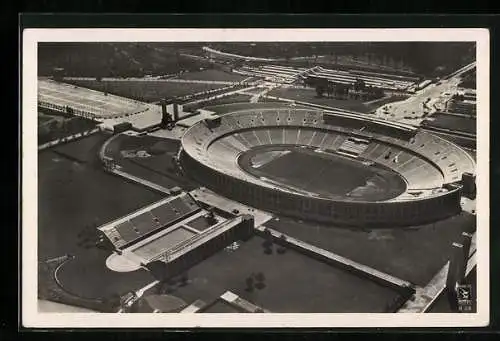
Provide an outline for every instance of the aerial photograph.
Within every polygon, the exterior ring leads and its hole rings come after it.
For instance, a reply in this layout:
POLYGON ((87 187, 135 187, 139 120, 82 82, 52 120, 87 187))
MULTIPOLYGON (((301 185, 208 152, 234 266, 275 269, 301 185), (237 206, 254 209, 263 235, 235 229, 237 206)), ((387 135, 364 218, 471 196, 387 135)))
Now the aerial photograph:
POLYGON ((39 42, 37 48, 38 207, 37 284, 38 312, 148 313, 476 313, 476 169, 476 43, 439 41, 354 42, 204 42, 39 42))

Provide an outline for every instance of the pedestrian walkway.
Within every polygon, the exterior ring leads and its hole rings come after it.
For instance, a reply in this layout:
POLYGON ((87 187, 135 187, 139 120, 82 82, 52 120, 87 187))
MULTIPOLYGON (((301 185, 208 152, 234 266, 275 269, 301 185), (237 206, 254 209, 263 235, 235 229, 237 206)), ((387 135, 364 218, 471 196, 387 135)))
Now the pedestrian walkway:
POLYGON ((168 195, 171 193, 169 189, 146 180, 116 169, 112 169, 114 170, 108 170, 112 173, 142 185, 158 191, 168 195))
POLYGON ((235 201, 230 200, 215 193, 205 188, 201 187, 190 192, 190 193, 196 200, 217 208, 223 211, 234 214, 251 214, 254 218, 255 226, 261 225, 269 220, 274 216, 266 212, 258 210, 235 201))
POLYGON ((221 299, 234 306, 247 312, 252 313, 256 313, 260 312, 265 313, 270 313, 272 312, 268 310, 258 306, 240 297, 234 293, 230 291, 226 291, 223 295, 220 296, 221 299))
POLYGON ((199 311, 204 308, 207 304, 207 303, 199 299, 195 301, 181 311, 179 312, 182 313, 195 313, 199 311))

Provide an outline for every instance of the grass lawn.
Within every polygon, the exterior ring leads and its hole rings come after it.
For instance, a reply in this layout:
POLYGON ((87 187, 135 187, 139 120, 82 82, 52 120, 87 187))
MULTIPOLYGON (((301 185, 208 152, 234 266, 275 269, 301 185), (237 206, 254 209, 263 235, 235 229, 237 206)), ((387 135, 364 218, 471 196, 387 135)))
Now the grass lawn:
POLYGON ((64 118, 60 116, 54 116, 54 118, 50 116, 40 116, 39 114, 38 119, 39 119, 38 140, 39 145, 65 137, 91 130, 96 127, 96 122, 84 118, 78 117, 64 118), (53 123, 43 124, 53 119, 53 123))
POLYGON ((179 286, 174 289, 173 295, 180 297, 187 302, 192 302, 197 299, 201 299, 206 302, 211 302, 227 290, 231 291, 245 299, 271 311, 284 313, 291 312, 382 312, 387 303, 399 295, 393 290, 311 258, 290 249, 283 254, 278 254, 275 246, 272 254, 266 254, 262 245, 264 241, 262 237, 254 236, 234 251, 223 250, 189 269, 189 280, 187 286, 179 286), (250 274, 260 272, 265 276, 264 288, 255 287, 252 291, 247 290, 246 279, 250 274))
MULTIPOLYGON (((106 173, 100 169, 100 165, 90 161, 79 163, 76 159, 82 160, 82 156, 76 155, 71 160, 51 150, 47 150, 39 153, 38 177, 39 247, 38 252, 41 259, 58 256, 68 253, 75 253, 81 249, 75 245, 79 242, 77 234, 88 225, 100 225, 162 198, 160 194, 138 185, 127 182, 118 177, 106 173)), ((88 143, 88 139, 101 143, 95 136, 87 138, 65 145, 66 146, 88 143)))
POLYGON ((324 97, 317 97, 315 89, 306 88, 302 89, 290 88, 278 88, 269 92, 268 95, 277 97, 284 98, 312 103, 322 105, 329 106, 333 108, 337 108, 365 113, 369 112, 370 110, 362 101, 356 100, 340 100, 332 98, 324 97))
POLYGON ((434 113, 426 123, 428 125, 434 127, 460 131, 468 133, 476 134, 476 119, 442 113, 434 113))
POLYGON ((122 167, 124 171, 167 188, 178 186, 188 190, 193 189, 195 185, 190 180, 178 173, 173 158, 177 153, 180 146, 180 142, 176 140, 172 140, 150 136, 137 137, 125 135, 121 135, 116 138, 107 146, 106 155, 111 156, 122 167), (138 151, 140 150, 146 151, 153 156, 145 158, 124 158, 120 151, 138 151))
POLYGON ((40 115, 39 113, 38 118, 38 125, 43 125, 43 124, 52 120, 53 120, 53 118, 48 116, 40 115))
POLYGON ((184 105, 185 110, 190 110, 192 111, 201 108, 206 109, 210 107, 223 105, 227 104, 238 103, 249 103, 251 96, 242 94, 235 94, 216 99, 207 102, 197 103, 190 105, 184 105))
POLYGON ((181 83, 164 81, 114 81, 104 81, 98 82, 94 80, 77 80, 70 83, 103 92, 107 91, 109 93, 124 97, 146 102, 154 102, 164 98, 172 98, 220 88, 227 86, 222 84, 181 83))
POLYGON ((155 280, 148 270, 141 269, 136 271, 123 273, 111 271, 107 268, 105 262, 110 253, 95 249, 91 249, 82 254, 78 255, 75 259, 67 262, 63 265, 58 272, 58 278, 64 290, 74 295, 84 298, 95 298, 108 297, 114 294, 122 295, 132 290, 136 290, 145 286, 155 280))
POLYGON ((247 78, 248 77, 233 73, 227 72, 219 70, 212 69, 208 69, 208 70, 188 72, 182 74, 177 77, 178 79, 195 80, 220 81, 238 82, 247 78))
POLYGON ((253 168, 245 161, 244 166, 246 171, 257 177, 265 177, 286 185, 298 188, 330 198, 342 198, 356 188, 364 186, 369 178, 375 184, 375 188, 370 190, 366 189, 360 199, 365 200, 387 200, 400 194, 406 187, 404 181, 397 175, 384 169, 365 166, 361 163, 348 158, 321 155, 299 148, 294 149, 286 149, 290 152, 265 164, 258 168, 253 168))
POLYGON ((106 296, 111 293, 126 291, 139 288, 153 280, 147 271, 139 271, 123 274, 113 272, 107 269, 104 262, 109 253, 93 248, 88 248, 82 243, 85 239, 83 232, 86 227, 93 228, 122 216, 141 207, 161 199, 162 195, 138 185, 127 182, 118 177, 105 173, 95 159, 103 138, 98 134, 59 147, 59 153, 49 149, 39 153, 38 177, 38 254, 41 261, 66 254, 73 254, 76 258, 64 264, 59 273, 60 279, 68 290, 78 295, 92 297, 106 296), (66 152, 71 158, 65 157, 66 152))
POLYGON ((426 285, 448 260, 452 249, 452 243, 459 240, 460 234, 464 231, 471 231, 475 226, 475 217, 467 213, 462 214, 431 224, 404 229, 399 228, 391 229, 380 229, 369 231, 357 229, 338 228, 333 226, 327 226, 285 218, 274 219, 266 223, 268 227, 277 230, 314 245, 400 278, 422 286, 426 285))

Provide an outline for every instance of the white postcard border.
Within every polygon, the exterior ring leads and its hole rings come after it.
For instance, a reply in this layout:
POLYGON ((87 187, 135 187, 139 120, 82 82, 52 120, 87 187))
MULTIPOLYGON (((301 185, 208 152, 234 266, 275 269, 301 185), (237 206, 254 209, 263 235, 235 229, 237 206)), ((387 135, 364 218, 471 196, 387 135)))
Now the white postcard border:
POLYGON ((445 28, 431 29, 25 29, 23 33, 22 56, 22 266, 22 326, 34 328, 77 328, 81 327, 120 328, 153 327, 158 328, 231 327, 284 327, 288 328, 305 327, 461 327, 486 326, 489 322, 489 126, 489 30, 480 28, 465 29, 445 28), (278 42, 311 41, 475 41, 477 54, 477 189, 477 314, 454 313, 400 314, 395 313, 371 314, 349 313, 345 314, 139 314, 71 313, 39 313, 37 307, 37 206, 37 42, 81 42, 117 42, 155 42, 274 41, 278 42))

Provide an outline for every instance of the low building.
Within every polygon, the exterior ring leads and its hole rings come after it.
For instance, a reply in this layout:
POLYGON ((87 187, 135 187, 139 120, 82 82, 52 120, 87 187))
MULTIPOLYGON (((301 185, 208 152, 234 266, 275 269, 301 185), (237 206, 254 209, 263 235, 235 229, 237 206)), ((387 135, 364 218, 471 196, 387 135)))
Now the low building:
POLYGON ((133 128, 131 123, 129 122, 120 122, 122 123, 115 124, 113 127, 113 132, 114 134, 118 134, 132 129, 133 128))
POLYGON ((447 111, 449 112, 462 114, 469 115, 476 115, 476 101, 473 101, 464 99, 463 101, 461 100, 451 99, 447 104, 447 111))

